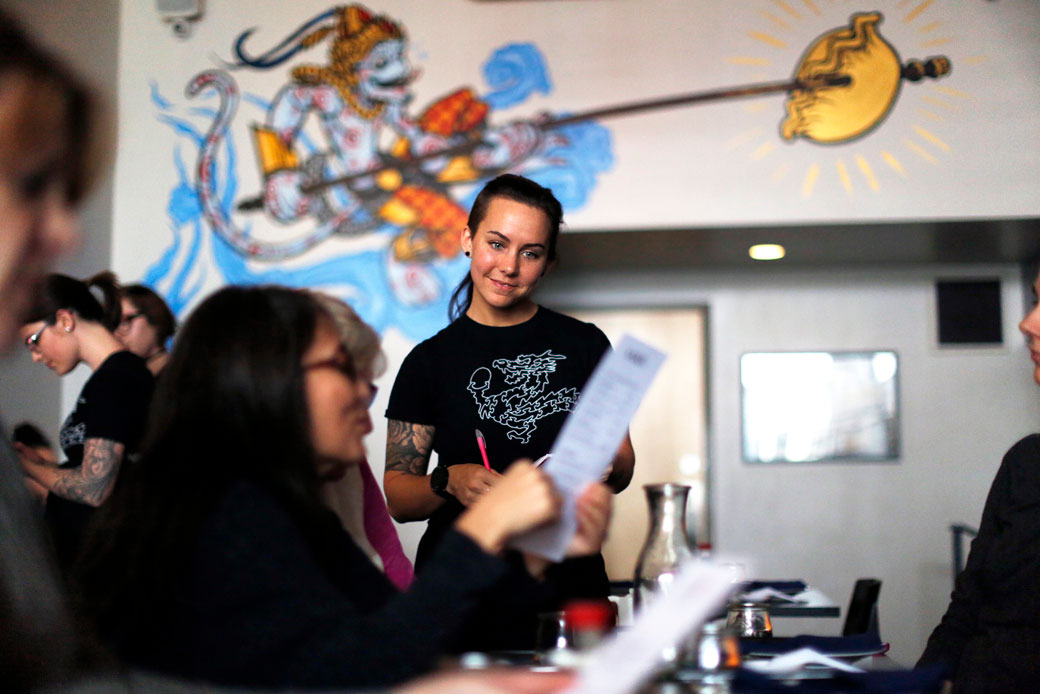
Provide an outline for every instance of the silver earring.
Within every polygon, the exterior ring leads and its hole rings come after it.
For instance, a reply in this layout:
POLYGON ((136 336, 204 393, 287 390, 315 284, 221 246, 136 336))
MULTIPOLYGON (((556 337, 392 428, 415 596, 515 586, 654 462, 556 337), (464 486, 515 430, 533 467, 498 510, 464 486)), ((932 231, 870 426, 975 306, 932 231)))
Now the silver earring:
POLYGON ((71 327, 66 325, 64 329, 66 333, 70 333, 71 331, 71 327))

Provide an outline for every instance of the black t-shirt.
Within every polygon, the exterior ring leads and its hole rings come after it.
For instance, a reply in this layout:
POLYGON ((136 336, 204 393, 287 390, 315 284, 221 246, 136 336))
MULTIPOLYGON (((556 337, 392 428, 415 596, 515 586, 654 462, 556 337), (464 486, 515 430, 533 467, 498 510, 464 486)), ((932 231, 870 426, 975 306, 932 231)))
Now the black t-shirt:
MULTIPOLYGON (((386 415, 390 419, 436 427, 431 447, 438 455, 439 465, 482 464, 474 430, 484 433, 490 466, 501 473, 518 457, 536 459, 549 452, 569 412, 573 410, 586 381, 610 344, 604 333, 595 326, 541 307, 533 317, 517 326, 488 327, 463 316, 431 338, 417 345, 403 362, 392 390, 386 415)), ((558 609, 560 601, 570 597, 605 597, 610 590, 601 556, 566 561, 551 569, 545 592, 528 611, 521 630, 533 638, 534 610, 558 609)), ((433 514, 418 549, 416 567, 420 572, 437 543, 464 508, 451 499, 433 514)), ((523 647, 516 640, 501 647, 523 647)))
MULTIPOLYGON (((75 468, 82 464, 85 439, 100 438, 124 444, 127 454, 134 453, 143 432, 153 388, 153 378, 142 359, 128 351, 119 351, 108 357, 86 382, 79 396, 75 407, 62 424, 59 435, 59 444, 67 458, 62 467, 75 468)), ((51 494, 47 498, 46 515, 60 563, 67 568, 75 558, 95 508, 51 494)))

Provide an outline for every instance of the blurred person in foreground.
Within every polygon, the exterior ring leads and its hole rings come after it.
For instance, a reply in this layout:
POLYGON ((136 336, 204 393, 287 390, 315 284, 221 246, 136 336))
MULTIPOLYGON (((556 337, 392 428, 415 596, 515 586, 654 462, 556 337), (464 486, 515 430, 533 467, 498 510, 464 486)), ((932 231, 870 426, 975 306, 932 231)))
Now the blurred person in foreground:
MULTIPOLYGON (((79 232, 74 208, 87 188, 93 114, 90 100, 84 87, 61 65, 32 43, 13 22, 0 12, 0 345, 8 349, 54 259, 77 244, 79 232)), ((4 434, 0 438, 0 547, 0 689, 7 691, 27 690, 48 682, 68 680, 81 650, 46 540, 41 516, 24 486, 19 459, 4 434)))
MULTIPOLYGON (((1040 434, 1032 434, 1019 441, 1006 453, 986 499, 977 537, 972 541, 965 567, 958 576, 948 609, 930 637, 917 666, 944 664, 949 667, 953 693, 1007 693, 1040 691, 1040 434)), ((1033 306, 1019 326, 1026 339, 1033 365, 1032 378, 1040 386, 1040 305, 1036 305, 1040 286, 1040 275, 1033 285, 1033 306)))
MULTIPOLYGON (((73 248, 80 237, 74 210, 87 188, 89 163, 95 163, 96 114, 87 91, 65 67, 41 49, 0 10, 0 348, 9 350, 35 291, 57 257, 73 248)), ((39 691, 128 692, 133 691, 186 692, 215 690, 139 674, 90 678, 89 673, 99 671, 82 632, 74 623, 46 539, 39 511, 25 488, 19 462, 4 432, 0 432, 0 538, 0 663, 0 691, 39 691)), ((566 685, 567 677, 540 677, 531 673, 443 673, 400 687, 399 694, 534 694, 555 691, 566 685)))

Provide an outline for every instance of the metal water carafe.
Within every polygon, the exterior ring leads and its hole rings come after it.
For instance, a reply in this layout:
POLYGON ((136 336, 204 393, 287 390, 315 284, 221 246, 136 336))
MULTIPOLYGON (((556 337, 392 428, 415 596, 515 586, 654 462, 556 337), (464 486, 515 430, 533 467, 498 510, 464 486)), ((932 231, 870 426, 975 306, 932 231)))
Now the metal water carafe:
POLYGON ((634 575, 634 606, 637 611, 654 593, 667 591, 681 564, 693 557, 694 539, 688 536, 686 524, 686 506, 690 487, 682 484, 665 483, 644 486, 650 513, 650 519, 647 537, 636 564, 634 575))

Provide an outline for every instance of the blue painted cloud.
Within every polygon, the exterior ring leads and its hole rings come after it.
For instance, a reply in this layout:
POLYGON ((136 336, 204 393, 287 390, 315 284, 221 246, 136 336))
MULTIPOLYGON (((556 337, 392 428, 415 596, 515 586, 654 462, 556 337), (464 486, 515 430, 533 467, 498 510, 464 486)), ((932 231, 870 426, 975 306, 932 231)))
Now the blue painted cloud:
POLYGON ((536 92, 547 94, 551 92, 552 88, 543 57, 538 49, 532 44, 509 44, 495 51, 483 66, 484 78, 493 90, 482 97, 492 108, 499 109, 511 106, 522 102, 536 92))

